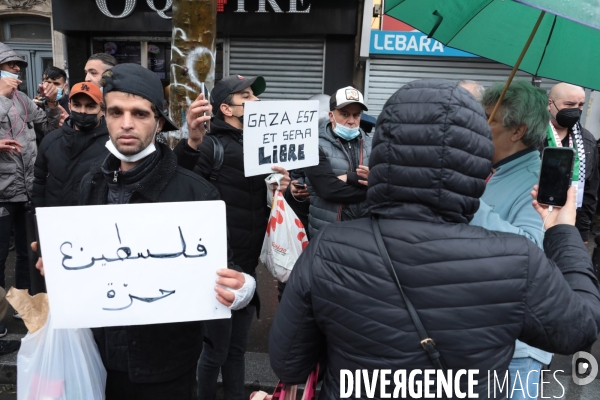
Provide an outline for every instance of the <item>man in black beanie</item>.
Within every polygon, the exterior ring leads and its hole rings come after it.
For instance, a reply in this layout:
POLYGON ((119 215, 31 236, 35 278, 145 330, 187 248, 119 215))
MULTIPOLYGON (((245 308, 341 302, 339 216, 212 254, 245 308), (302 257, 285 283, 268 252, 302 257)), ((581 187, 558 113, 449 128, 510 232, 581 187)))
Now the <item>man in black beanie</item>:
MULTIPOLYGON (((154 141, 157 132, 178 129, 163 112, 163 90, 159 78, 152 72, 136 64, 120 64, 103 73, 104 111, 110 139, 106 144, 110 153, 101 166, 94 168, 83 178, 79 195, 80 205, 122 204, 219 200, 217 189, 201 177, 177 166, 177 158, 168 147, 154 141)), ((93 332, 107 373, 106 400, 193 399, 196 378, 196 368, 201 351, 205 323, 201 321, 191 322, 97 328, 93 332)), ((254 295, 255 281, 251 276, 231 269, 218 270, 217 284, 233 291, 216 286, 217 296, 220 302, 234 310, 245 307, 254 295)), ((206 101, 202 106, 211 111, 206 101)), ((230 261, 229 268, 235 267, 230 261)))

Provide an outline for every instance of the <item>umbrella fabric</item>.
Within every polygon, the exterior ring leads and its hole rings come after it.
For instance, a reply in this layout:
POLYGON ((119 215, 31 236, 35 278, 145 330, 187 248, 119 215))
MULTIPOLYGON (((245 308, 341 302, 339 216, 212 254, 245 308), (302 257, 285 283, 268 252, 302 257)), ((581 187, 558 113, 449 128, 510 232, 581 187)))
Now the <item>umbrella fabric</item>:
POLYGON ((562 0, 514 0, 520 3, 528 5, 574 21, 592 27, 596 29, 600 29, 600 2, 597 0, 577 0, 573 2, 562 0))
MULTIPOLYGON (((541 10, 509 0, 386 0, 385 7, 386 14, 402 21, 429 35, 445 45, 478 55, 510 66, 514 66, 541 12, 541 10)), ((600 75, 595 69, 600 64, 600 31, 564 18, 551 14, 546 14, 519 68, 530 74, 600 90, 600 75)), ((579 2, 571 1, 574 7, 579 2)))

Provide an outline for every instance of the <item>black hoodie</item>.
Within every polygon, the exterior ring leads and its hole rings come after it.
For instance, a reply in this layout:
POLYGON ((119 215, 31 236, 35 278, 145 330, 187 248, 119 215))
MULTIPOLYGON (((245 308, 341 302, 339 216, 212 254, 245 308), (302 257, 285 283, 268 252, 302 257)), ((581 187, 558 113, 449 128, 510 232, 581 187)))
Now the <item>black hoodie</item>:
POLYGON ((60 128, 51 132, 42 140, 35 163, 33 189, 33 202, 35 207, 73 206, 78 204, 78 192, 81 180, 85 174, 89 172, 91 166, 100 164, 109 153, 105 146, 109 139, 108 132, 104 118, 101 118, 100 124, 91 131, 86 132, 75 130, 69 120, 60 128))
MULTIPOLYGON (((470 94, 453 81, 427 80, 408 83, 389 99, 378 119, 372 147, 367 198, 372 215, 379 217, 381 233, 395 272, 427 332, 434 341, 448 369, 478 369, 474 391, 482 398, 488 398, 488 372, 504 378, 514 353, 516 339, 549 352, 571 354, 594 343, 600 327, 600 295, 590 258, 575 226, 557 225, 547 230, 544 242, 545 254, 529 239, 515 234, 495 232, 468 225, 479 204, 491 166, 493 151, 491 133, 482 108, 470 94)), ((338 399, 340 395, 340 370, 389 370, 388 383, 397 370, 406 370, 405 382, 412 370, 433 368, 397 287, 385 266, 377 245, 371 220, 366 218, 326 225, 311 241, 295 265, 270 330, 269 353, 273 370, 283 383, 302 383, 324 354, 327 358, 320 400, 338 399)), ((414 379, 423 385, 423 375, 419 372, 414 379)), ((387 388, 390 394, 396 386, 392 382, 387 388)), ((361 396, 354 392, 356 398, 367 398, 364 389, 361 396)), ((378 379, 374 393, 381 393, 378 379)), ((466 379, 461 379, 464 392, 466 379)))

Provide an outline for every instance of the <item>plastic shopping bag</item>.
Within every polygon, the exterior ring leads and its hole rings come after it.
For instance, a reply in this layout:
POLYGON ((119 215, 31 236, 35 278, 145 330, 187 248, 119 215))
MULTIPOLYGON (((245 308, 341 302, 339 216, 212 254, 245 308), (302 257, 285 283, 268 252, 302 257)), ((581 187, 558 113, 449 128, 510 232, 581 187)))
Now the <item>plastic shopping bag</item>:
POLYGON ((28 333, 22 340, 21 347, 17 357, 17 400, 36 400, 40 399, 57 400, 101 400, 105 398, 106 371, 102 363, 98 349, 90 329, 53 329, 49 314, 46 324, 40 329, 33 333, 28 333))
MULTIPOLYGON (((307 236, 303 225, 294 212, 289 206, 280 190, 269 190, 269 194, 272 195, 271 211, 263 244, 260 257, 261 261, 271 273, 275 277, 282 282, 287 282, 294 265, 301 253, 308 244, 307 236)), ((275 183, 279 184, 280 177, 274 176, 279 174, 273 174, 266 179, 268 185, 275 183)))
MULTIPOLYGON (((269 395, 265 392, 261 391, 252 393, 249 400, 297 400, 298 385, 290 385, 292 386, 285 385, 279 382, 275 389, 273 395, 269 395)), ((313 400, 315 396, 319 372, 319 365, 317 364, 316 368, 311 373, 308 378, 304 388, 303 394, 300 400, 313 400)))

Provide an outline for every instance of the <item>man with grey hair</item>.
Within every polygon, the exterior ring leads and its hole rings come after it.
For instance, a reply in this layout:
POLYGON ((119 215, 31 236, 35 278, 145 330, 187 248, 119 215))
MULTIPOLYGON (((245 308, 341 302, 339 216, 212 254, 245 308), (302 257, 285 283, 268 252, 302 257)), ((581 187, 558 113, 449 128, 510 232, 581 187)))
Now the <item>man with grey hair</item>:
MULTIPOLYGON (((538 184, 541 162, 538 148, 544 139, 549 115, 547 109, 547 98, 544 91, 524 81, 514 81, 509 87, 499 109, 490 123, 494 152, 492 170, 487 182, 485 191, 480 200, 480 207, 470 224, 492 230, 517 233, 530 239, 543 249, 543 221, 532 205, 530 193, 534 185, 538 184)), ((509 366, 511 378, 511 388, 517 386, 516 394, 525 393, 520 399, 537 399, 537 385, 542 364, 549 364, 552 358, 551 354, 517 341, 513 358, 509 366), (527 396, 534 393, 535 397, 527 396)), ((488 119, 505 85, 499 83, 484 91, 481 101, 488 119)))
POLYGON ((473 80, 461 80, 460 82, 459 80, 459 85, 468 91, 474 96, 477 101, 481 101, 483 93, 485 89, 481 84, 473 80))
POLYGON ((585 91, 581 87, 565 83, 559 83, 550 90, 547 107, 550 113, 550 122, 547 126, 547 134, 544 141, 543 147, 572 147, 576 153, 576 160, 572 178, 574 186, 577 186, 577 213, 576 226, 579 231, 583 241, 587 244, 593 216, 596 210, 600 177, 598 167, 598 150, 594 136, 580 124, 580 119, 585 101, 585 91))

